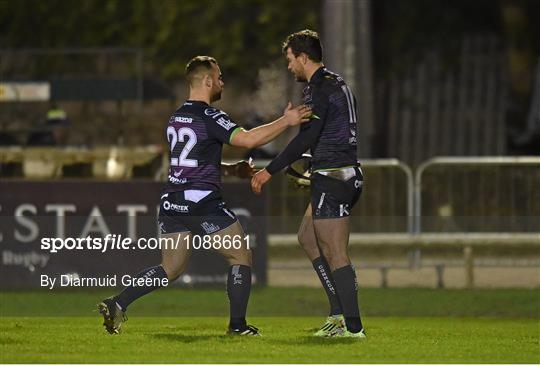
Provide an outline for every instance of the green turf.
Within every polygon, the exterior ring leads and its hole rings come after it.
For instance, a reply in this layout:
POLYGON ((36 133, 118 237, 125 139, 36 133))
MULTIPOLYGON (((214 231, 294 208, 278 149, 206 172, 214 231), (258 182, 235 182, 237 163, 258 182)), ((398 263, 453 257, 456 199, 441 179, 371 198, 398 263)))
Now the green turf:
POLYGON ((263 330, 264 337, 253 339, 225 336, 227 307, 224 289, 190 290, 167 289, 158 291, 137 301, 129 308, 129 318, 122 335, 109 336, 101 325, 101 319, 93 309, 98 300, 113 291, 9 291, 0 293, 0 363, 384 363, 540 363, 540 295, 534 290, 490 290, 362 289, 360 298, 368 337, 365 341, 311 338, 312 328, 321 324, 327 306, 321 290, 304 288, 254 289, 250 304, 250 321, 263 330))
MULTIPOLYGON (((443 290, 419 288, 382 289, 374 288, 361 288, 359 296, 359 302, 363 313, 369 316, 477 316, 540 317, 540 292, 527 289, 488 289, 466 290, 443 290)), ((116 290, 92 290, 80 291, 41 290, 37 291, 5 291, 0 293, 0 316, 92 316, 92 311, 98 300, 113 294, 116 290)), ((221 316, 227 313, 228 307, 225 289, 162 289, 140 299, 130 309, 130 315, 151 316, 221 316)), ((311 288, 254 288, 250 301, 250 314, 257 316, 323 316, 327 310, 327 301, 323 291, 311 288)))
POLYGON ((287 363, 540 363, 540 352, 538 346, 538 322, 530 319, 525 320, 457 318, 426 318, 374 317, 366 320, 369 339, 361 341, 356 340, 318 339, 310 336, 309 328, 320 322, 321 318, 256 318, 254 322, 264 330, 264 336, 256 339, 224 336, 225 318, 183 318, 133 317, 127 323, 123 334, 116 336, 106 335, 97 318, 78 317, 62 318, 34 318, 6 318, 2 320, 1 331, 0 362, 6 363, 287 363))

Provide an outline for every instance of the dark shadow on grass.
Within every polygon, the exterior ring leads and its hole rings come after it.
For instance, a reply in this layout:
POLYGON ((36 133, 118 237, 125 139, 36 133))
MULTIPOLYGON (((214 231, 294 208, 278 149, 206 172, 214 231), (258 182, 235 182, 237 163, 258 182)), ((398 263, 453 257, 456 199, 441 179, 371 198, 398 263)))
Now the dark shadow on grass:
POLYGON ((215 340, 223 341, 234 338, 226 335, 192 335, 173 333, 158 333, 156 334, 150 334, 151 337, 166 341, 178 343, 178 342, 183 343, 193 343, 202 341, 215 340))
POLYGON ((363 342, 363 340, 350 338, 326 338, 311 336, 305 336, 294 339, 270 339, 268 343, 279 345, 296 345, 300 346, 313 345, 325 345, 330 346, 338 344, 353 344, 363 342))

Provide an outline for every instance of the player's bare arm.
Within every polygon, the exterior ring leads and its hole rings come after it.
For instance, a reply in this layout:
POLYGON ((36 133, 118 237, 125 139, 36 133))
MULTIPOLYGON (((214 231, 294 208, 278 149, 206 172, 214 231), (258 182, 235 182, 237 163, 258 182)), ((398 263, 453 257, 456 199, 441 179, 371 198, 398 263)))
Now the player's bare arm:
MULTIPOLYGON (((324 125, 324 121, 319 117, 311 114, 308 128, 301 130, 295 138, 289 142, 287 146, 266 168, 261 170, 254 175, 251 182, 253 193, 260 194, 263 186, 265 184, 272 178, 272 174, 274 174, 299 158, 316 142, 324 125)), ((317 111, 320 115, 324 115, 327 113, 323 110, 317 111)))
POLYGON ((309 121, 311 113, 311 109, 307 106, 301 105, 294 107, 289 103, 284 111, 283 116, 270 123, 254 128, 248 131, 240 128, 234 135, 231 140, 231 145, 239 147, 254 148, 265 144, 273 140, 280 134, 285 131, 288 127, 297 125, 309 121))

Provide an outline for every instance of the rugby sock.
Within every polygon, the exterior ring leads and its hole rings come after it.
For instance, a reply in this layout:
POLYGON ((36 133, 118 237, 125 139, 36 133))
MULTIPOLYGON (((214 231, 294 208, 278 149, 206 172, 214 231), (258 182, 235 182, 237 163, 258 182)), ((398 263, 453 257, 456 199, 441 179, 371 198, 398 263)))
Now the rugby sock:
MULTIPOLYGON (((118 295, 114 299, 121 308, 125 311, 130 304, 137 299, 147 294, 160 287, 162 287, 158 285, 153 286, 131 286, 127 287, 118 295)), ((151 267, 144 270, 135 276, 134 278, 147 278, 158 279, 162 280, 167 278, 167 274, 161 265, 152 267, 151 267)), ((159 283, 163 283, 160 280, 159 283)))
POLYGON ((234 329, 240 329, 246 326, 246 314, 247 306, 250 294, 251 284, 251 268, 244 265, 234 265, 229 268, 227 283, 227 291, 230 304, 230 327, 234 329))
POLYGON ((356 333, 363 329, 363 326, 360 317, 357 295, 358 287, 355 272, 351 265, 348 265, 337 269, 333 273, 333 278, 335 282, 336 288, 344 313, 345 320, 347 328, 350 332, 356 333))
POLYGON ((313 267, 318 276, 327 295, 329 301, 330 307, 330 316, 334 315, 343 314, 343 312, 340 301, 335 289, 335 284, 328 264, 326 260, 323 256, 321 256, 312 261, 313 267))

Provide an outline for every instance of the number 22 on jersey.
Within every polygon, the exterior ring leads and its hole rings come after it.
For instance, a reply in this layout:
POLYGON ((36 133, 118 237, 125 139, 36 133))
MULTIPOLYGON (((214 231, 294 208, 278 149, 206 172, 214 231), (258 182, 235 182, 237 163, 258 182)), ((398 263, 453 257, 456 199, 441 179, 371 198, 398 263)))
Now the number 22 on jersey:
POLYGON ((167 127, 167 138, 170 144, 171 156, 171 166, 194 167, 198 167, 198 161, 195 159, 188 159, 187 157, 197 142, 197 135, 191 128, 183 127, 177 130, 172 126, 167 127), (178 157, 173 156, 175 145, 179 142, 184 142, 186 143, 184 147, 180 153, 178 157))

